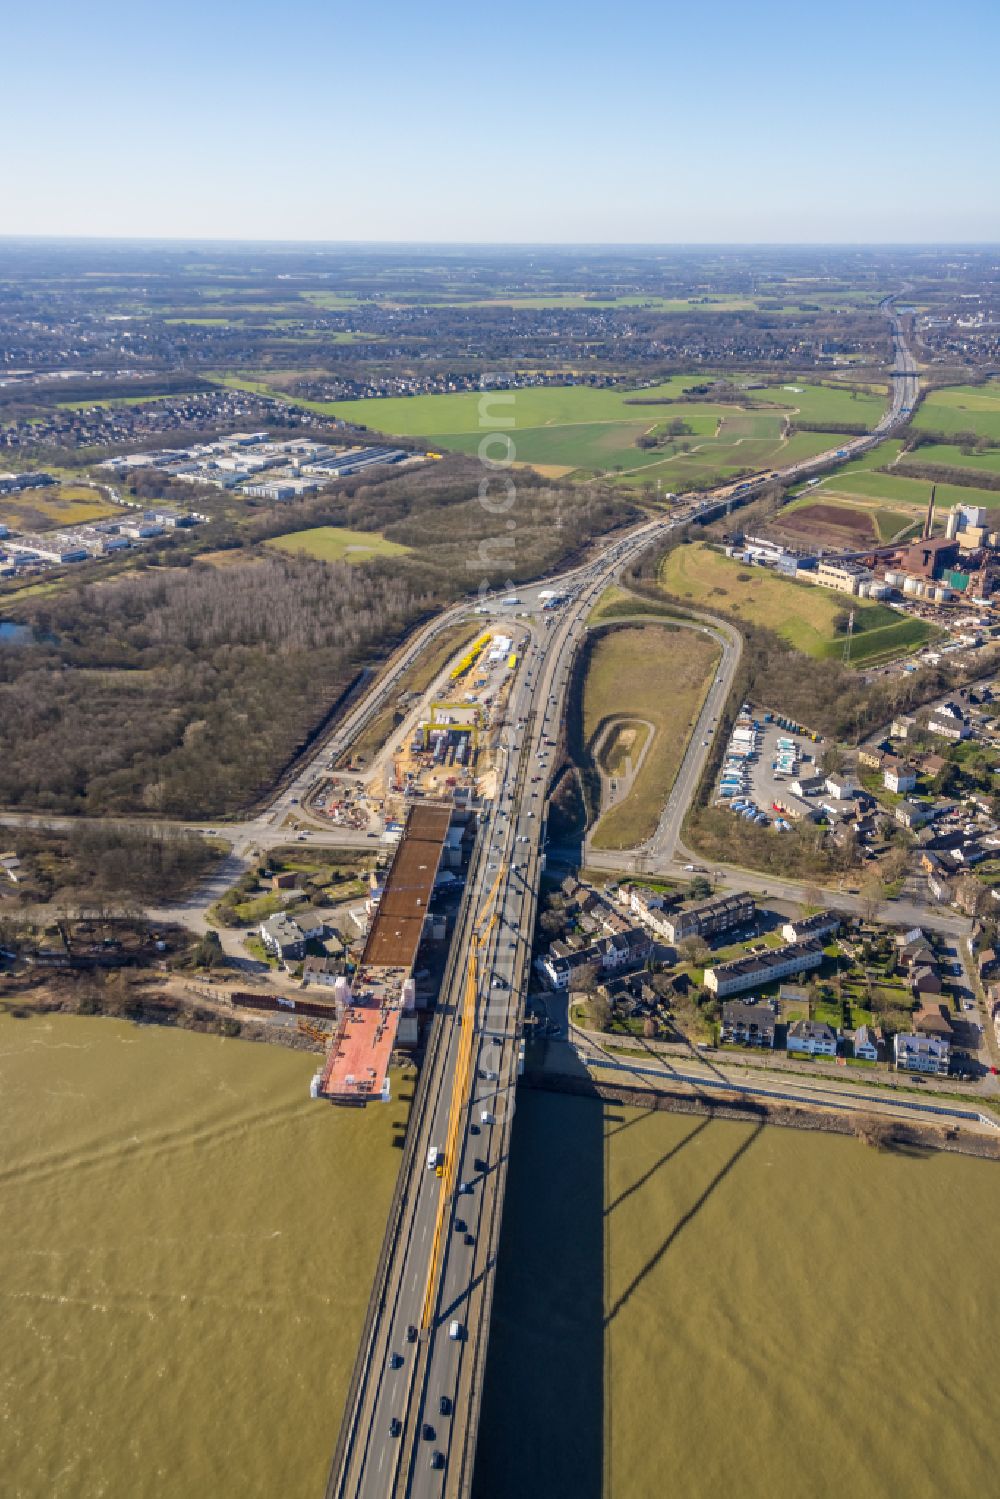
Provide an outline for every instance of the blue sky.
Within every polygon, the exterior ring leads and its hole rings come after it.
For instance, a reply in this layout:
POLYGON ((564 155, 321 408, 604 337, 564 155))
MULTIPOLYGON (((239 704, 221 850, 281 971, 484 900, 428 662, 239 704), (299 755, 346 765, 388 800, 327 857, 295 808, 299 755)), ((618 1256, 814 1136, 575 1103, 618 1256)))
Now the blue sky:
POLYGON ((1000 181, 995 71, 1000 41, 1000 6, 995 1, 785 0, 589 4, 550 0, 483 5, 438 0, 349 7, 332 1, 176 0, 154 6, 108 0, 10 6, 4 25, 4 169, 0 189, 0 233, 405 241, 732 242, 1000 241, 1000 181))

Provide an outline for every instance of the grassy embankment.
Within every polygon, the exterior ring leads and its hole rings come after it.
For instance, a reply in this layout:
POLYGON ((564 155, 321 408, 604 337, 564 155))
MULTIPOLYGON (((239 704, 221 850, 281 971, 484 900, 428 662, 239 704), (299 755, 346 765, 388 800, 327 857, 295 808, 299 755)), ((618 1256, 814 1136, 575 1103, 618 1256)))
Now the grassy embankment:
MULTIPOLYGON (((583 738, 592 753, 603 727, 611 720, 640 719, 653 725, 652 738, 629 795, 600 818, 592 840, 597 848, 625 848, 634 846, 652 834, 683 757, 690 733, 719 658, 719 648, 707 637, 688 630, 675 631, 653 624, 611 630, 594 643, 585 681, 583 705, 583 738)), ((632 753, 638 758, 638 743, 632 753)))

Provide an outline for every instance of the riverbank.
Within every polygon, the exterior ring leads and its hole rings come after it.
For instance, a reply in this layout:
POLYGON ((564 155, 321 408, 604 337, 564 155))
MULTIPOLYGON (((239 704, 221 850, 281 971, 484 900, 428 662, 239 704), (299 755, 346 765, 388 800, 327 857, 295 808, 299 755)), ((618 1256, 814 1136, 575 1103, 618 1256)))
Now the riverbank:
POLYGON ((785 1102, 710 1098, 692 1091, 681 1092, 667 1085, 656 1088, 610 1083, 595 1078, 548 1071, 527 1071, 522 1078, 522 1086, 544 1092, 585 1097, 636 1108, 758 1124, 853 1137, 878 1149, 944 1151, 1000 1162, 1000 1132, 978 1133, 962 1128, 959 1121, 935 1123, 894 1119, 865 1108, 863 1102, 849 1111, 825 1109, 820 1105, 797 1105, 785 1102))
POLYGON ((136 1025, 166 1027, 204 1034, 280 1046, 298 1051, 322 1052, 322 1046, 285 1015, 263 1020, 234 1009, 222 989, 216 994, 204 983, 173 976, 163 978, 119 970, 112 974, 67 973, 8 984, 0 1001, 0 1014, 16 1019, 59 1014, 130 1022, 136 1025))

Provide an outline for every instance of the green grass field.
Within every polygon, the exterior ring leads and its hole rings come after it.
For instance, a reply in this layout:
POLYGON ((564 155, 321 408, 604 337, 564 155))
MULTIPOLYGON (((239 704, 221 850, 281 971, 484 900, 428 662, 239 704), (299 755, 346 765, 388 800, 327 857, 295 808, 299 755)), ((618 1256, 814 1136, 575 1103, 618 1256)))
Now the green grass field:
MULTIPOLYGON (((814 385, 776 386, 746 393, 747 406, 683 400, 683 391, 711 376, 682 374, 649 389, 598 389, 585 386, 532 388, 507 392, 475 392, 343 402, 301 401, 303 407, 393 435, 423 437, 443 449, 485 455, 495 461, 527 463, 554 474, 573 473, 580 477, 605 476, 630 487, 677 492, 691 485, 721 481, 742 472, 806 458, 839 445, 836 434, 803 432, 784 439, 786 423, 797 419, 873 425, 885 409, 883 392, 814 385), (636 442, 643 434, 664 438, 671 421, 680 419, 692 430, 654 449, 641 449, 636 442)), ((261 378, 225 376, 222 383, 264 394, 282 395, 261 378)))
POLYGON ((1000 448, 981 453, 965 453, 959 446, 948 444, 930 444, 906 453, 899 462, 900 470, 910 466, 924 465, 948 468, 955 468, 992 475, 1000 474, 1000 448))
POLYGON ((747 566, 710 549, 704 542, 676 547, 666 558, 659 579, 666 592, 711 610, 714 604, 726 612, 774 630, 802 653, 821 659, 839 656, 844 638, 835 631, 834 621, 849 608, 855 611, 855 630, 851 656, 855 666, 904 654, 922 643, 934 633, 930 626, 880 605, 810 584, 795 582, 759 568, 747 566))
POLYGON ((321 561, 362 562, 374 556, 395 556, 407 554, 411 549, 400 544, 389 541, 376 532, 359 531, 329 526, 290 533, 270 539, 266 544, 291 553, 303 552, 321 561))
MULTIPOLYGON (((592 838, 596 847, 616 849, 632 847, 651 835, 676 777, 691 731, 720 655, 714 640, 689 630, 668 630, 654 623, 611 631, 600 638, 593 649, 584 687, 584 739, 592 751, 609 718, 642 720, 654 725, 653 736, 629 794, 600 818, 592 838)), ((611 763, 621 765, 620 735, 613 735, 607 747, 611 763)), ((646 729, 632 751, 636 759, 648 733, 646 729)))
MULTIPOLYGON (((909 477, 899 473, 885 474, 876 472, 856 473, 845 476, 845 471, 837 471, 812 490, 813 495, 835 492, 839 494, 858 496, 925 511, 930 497, 931 484, 928 480, 909 477)), ((939 510, 963 503, 993 508, 1000 507, 1000 491, 990 491, 971 486, 938 483, 936 503, 939 510)))
POLYGON ((1000 380, 992 380, 981 386, 964 386, 946 387, 929 393, 921 404, 914 418, 914 425, 919 429, 951 433, 974 431, 979 435, 1000 440, 1000 380))

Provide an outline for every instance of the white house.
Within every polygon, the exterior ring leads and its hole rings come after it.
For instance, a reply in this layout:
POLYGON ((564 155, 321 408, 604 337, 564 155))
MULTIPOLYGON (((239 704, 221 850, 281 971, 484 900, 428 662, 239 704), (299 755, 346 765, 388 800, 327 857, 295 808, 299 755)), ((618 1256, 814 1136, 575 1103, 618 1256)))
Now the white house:
POLYGON ((861 1025, 856 1030, 854 1036, 854 1057, 874 1062, 878 1060, 878 1049, 875 1034, 871 1027, 866 1025, 861 1025))
POLYGON ((826 1023, 801 1020, 794 1023, 788 1028, 786 1046, 788 1053, 806 1053, 813 1056, 818 1055, 836 1056, 837 1040, 835 1032, 826 1023))
POLYGON ((795 943, 817 940, 837 931, 840 925, 840 917, 833 912, 818 912, 810 916, 788 921, 781 927, 781 934, 788 943, 795 943))
POLYGON ((946 1074, 949 1068, 950 1042, 944 1037, 897 1033, 894 1039, 894 1061, 897 1069, 932 1074, 946 1074))
POLYGON ((899 765, 886 768, 883 774, 884 787, 894 794, 904 795, 915 788, 917 781, 916 774, 912 767, 899 765))

